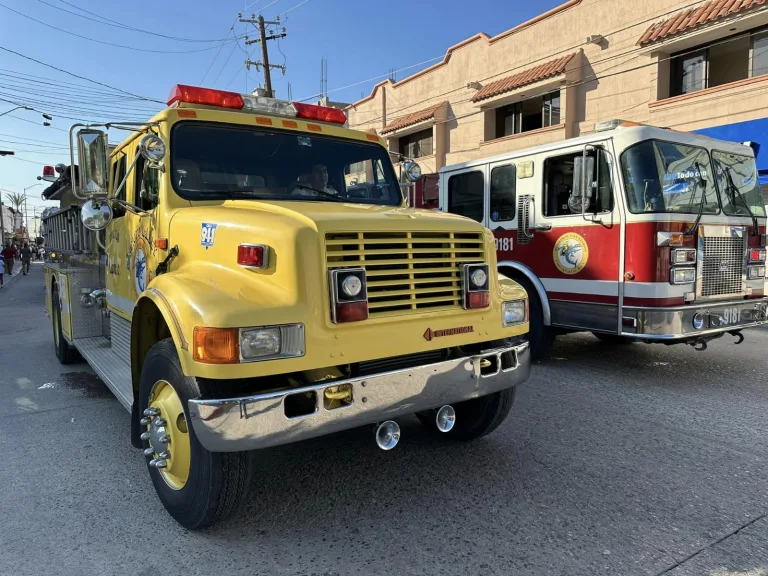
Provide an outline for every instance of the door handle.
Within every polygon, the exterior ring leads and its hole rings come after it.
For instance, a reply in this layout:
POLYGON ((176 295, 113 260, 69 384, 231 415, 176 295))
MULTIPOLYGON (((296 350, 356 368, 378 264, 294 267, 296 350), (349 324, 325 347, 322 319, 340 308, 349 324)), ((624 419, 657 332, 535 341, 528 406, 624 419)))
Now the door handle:
POLYGON ((539 232, 548 232, 552 230, 552 225, 550 224, 536 224, 535 226, 535 230, 539 232))

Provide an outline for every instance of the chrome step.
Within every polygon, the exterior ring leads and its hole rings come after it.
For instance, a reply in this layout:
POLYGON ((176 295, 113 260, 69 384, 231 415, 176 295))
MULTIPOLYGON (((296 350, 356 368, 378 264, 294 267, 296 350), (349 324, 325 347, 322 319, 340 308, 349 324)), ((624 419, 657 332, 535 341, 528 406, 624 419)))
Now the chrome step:
POLYGON ((131 369, 114 351, 109 340, 103 337, 95 337, 91 338, 74 339, 73 344, 88 363, 115 395, 122 405, 130 412, 132 408, 133 396, 131 369))

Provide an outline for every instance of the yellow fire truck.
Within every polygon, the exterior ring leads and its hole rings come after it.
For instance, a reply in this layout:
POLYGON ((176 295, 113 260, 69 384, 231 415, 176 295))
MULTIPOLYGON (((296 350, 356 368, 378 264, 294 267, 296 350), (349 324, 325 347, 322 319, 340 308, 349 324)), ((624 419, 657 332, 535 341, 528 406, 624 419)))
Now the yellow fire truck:
MULTIPOLYGON (((391 450, 400 439, 399 417, 415 413, 425 426, 459 440, 471 440, 493 431, 510 412, 515 386, 529 378, 529 345, 520 337, 528 331, 528 299, 522 287, 496 273, 494 237, 479 224, 459 216, 408 209, 385 144, 377 135, 347 130, 343 110, 181 85, 172 90, 167 107, 146 124, 76 125, 70 130, 72 173, 69 204, 45 219, 46 246, 53 257, 45 266, 47 312, 52 320, 56 356, 63 364, 85 359, 131 414, 131 442, 143 451, 151 478, 163 506, 183 526, 199 529, 231 513, 248 487, 249 451, 373 424, 378 446, 391 450), (111 150, 105 132, 95 128, 131 130, 133 134, 111 150)), ((419 167, 409 161, 402 172, 415 179, 419 167)))

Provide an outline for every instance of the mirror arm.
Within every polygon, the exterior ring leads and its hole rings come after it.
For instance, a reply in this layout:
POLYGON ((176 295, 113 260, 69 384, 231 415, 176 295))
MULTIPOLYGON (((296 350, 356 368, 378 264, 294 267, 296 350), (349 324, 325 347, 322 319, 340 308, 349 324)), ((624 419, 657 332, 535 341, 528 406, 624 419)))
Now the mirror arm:
POLYGON ((133 213, 137 215, 141 216, 149 214, 149 212, 124 200, 116 198, 109 198, 108 201, 116 203, 124 207, 133 213))

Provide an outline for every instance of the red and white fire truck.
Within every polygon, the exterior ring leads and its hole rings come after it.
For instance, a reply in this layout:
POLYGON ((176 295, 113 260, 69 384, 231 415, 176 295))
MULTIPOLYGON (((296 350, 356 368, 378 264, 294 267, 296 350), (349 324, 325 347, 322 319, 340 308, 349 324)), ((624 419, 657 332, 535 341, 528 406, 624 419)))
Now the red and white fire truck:
POLYGON ((755 160, 756 145, 719 141, 704 136, 619 121, 599 123, 591 135, 442 168, 439 185, 441 210, 473 218, 492 230, 496 239, 499 272, 524 284, 530 295, 531 346, 536 357, 545 356, 557 334, 575 331, 591 331, 601 340, 617 343, 636 341, 691 344, 703 351, 709 341, 729 333, 742 342, 741 330, 767 323, 768 300, 763 292, 766 273, 766 217, 755 160))

